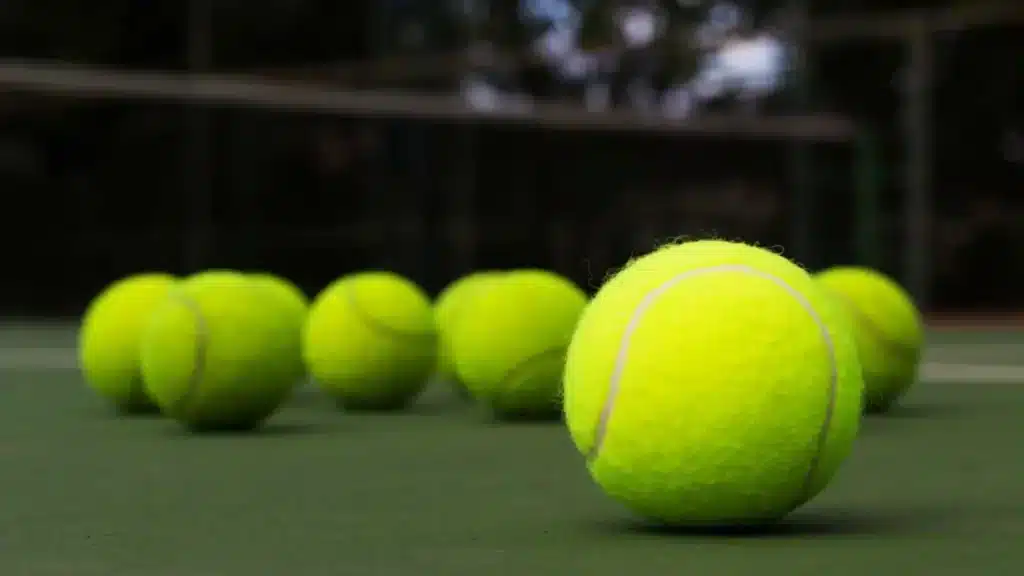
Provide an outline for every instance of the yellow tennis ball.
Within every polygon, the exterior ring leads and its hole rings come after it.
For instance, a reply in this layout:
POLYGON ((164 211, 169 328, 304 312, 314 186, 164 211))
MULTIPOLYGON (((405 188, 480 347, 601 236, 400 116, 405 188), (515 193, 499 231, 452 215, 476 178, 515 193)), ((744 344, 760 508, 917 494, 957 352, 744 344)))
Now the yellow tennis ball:
POLYGON ((422 289, 410 280, 389 272, 364 272, 343 277, 326 288, 313 300, 303 333, 303 354, 307 369, 320 388, 346 408, 378 410, 402 408, 411 402, 424 388, 436 363, 437 351, 437 333, 430 299, 422 289))
POLYGON ((587 299, 586 294, 572 282, 556 274, 540 270, 522 270, 507 273, 468 300, 461 311, 459 320, 451 327, 450 340, 459 379, 474 398, 489 406, 498 418, 557 418, 561 409, 561 379, 567 347, 587 299))
POLYGON ((203 270, 187 276, 181 280, 181 284, 186 287, 195 284, 217 283, 225 279, 229 281, 246 275, 243 272, 230 269, 218 269, 203 270))
POLYGON ((176 279, 169 274, 150 273, 132 276, 111 284, 90 303, 84 315, 79 335, 79 364, 85 382, 102 397, 112 402, 116 408, 127 413, 155 411, 155 406, 144 391, 139 360, 141 338, 153 310, 165 299, 176 279))
POLYGON ((147 391, 164 413, 194 430, 244 430, 258 427, 285 401, 296 383, 293 365, 287 357, 298 349, 299 334, 282 329, 281 316, 274 313, 270 295, 256 288, 244 275, 220 277, 216 282, 205 282, 175 287, 153 314, 142 341, 141 356, 142 372, 147 391))
POLYGON ((300 322, 304 322, 311 301, 304 291, 291 281, 283 277, 268 273, 253 273, 248 276, 257 284, 264 287, 272 293, 290 312, 295 318, 299 318, 300 322))
POLYGON ((857 344, 866 386, 866 411, 871 412, 883 412, 896 403, 916 381, 921 357, 924 337, 923 322, 910 296, 895 281, 874 270, 856 267, 836 267, 820 273, 816 276, 819 283, 838 300, 849 315, 857 344))
POLYGON ((437 297, 434 307, 436 321, 439 333, 439 347, 436 374, 456 386, 456 391, 463 395, 467 394, 464 387, 459 384, 450 343, 451 330, 459 319, 468 302, 481 290, 501 278, 502 273, 497 271, 481 271, 461 277, 447 286, 437 297))
POLYGON ((255 273, 246 276, 255 288, 265 291, 269 298, 268 304, 273 305, 266 312, 276 314, 282 330, 287 332, 287 337, 281 341, 291 344, 291 348, 279 350, 281 361, 290 363, 296 379, 302 378, 306 372, 301 353, 301 334, 308 312, 309 300, 305 293, 289 280, 282 277, 266 273, 255 273))
POLYGON ((642 516, 665 524, 700 527, 756 524, 780 519, 816 495, 827 485, 850 450, 858 431, 863 389, 856 348, 844 317, 804 270, 773 252, 742 244, 719 241, 698 241, 667 247, 632 262, 601 288, 584 313, 569 348, 565 373, 565 415, 571 438, 585 458, 591 475, 607 494, 642 516))
POLYGON ((310 303, 308 296, 297 286, 288 279, 271 274, 263 273, 256 273, 247 276, 254 286, 266 291, 285 318, 284 319, 300 331, 307 317, 310 303))

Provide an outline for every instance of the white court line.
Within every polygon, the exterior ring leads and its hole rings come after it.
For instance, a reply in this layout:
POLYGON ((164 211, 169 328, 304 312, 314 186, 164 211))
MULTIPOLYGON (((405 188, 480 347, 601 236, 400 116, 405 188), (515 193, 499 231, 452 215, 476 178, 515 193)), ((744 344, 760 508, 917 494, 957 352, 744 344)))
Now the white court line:
MULTIPOLYGON (((944 383, 998 384, 1024 384, 1024 365, 1006 365, 960 362, 932 362, 923 363, 919 373, 921 382, 944 383)), ((71 371, 77 369, 77 360, 73 350, 62 348, 27 348, 23 349, 8 348, 0 350, 0 370, 19 371, 71 371)))
POLYGON ((955 363, 925 362, 921 367, 919 375, 920 380, 924 382, 941 383, 1003 384, 1024 384, 1024 366, 985 364, 955 363))
POLYGON ((77 369, 77 359, 74 351, 64 348, 5 348, 0 350, 0 370, 21 371, 64 371, 77 369))

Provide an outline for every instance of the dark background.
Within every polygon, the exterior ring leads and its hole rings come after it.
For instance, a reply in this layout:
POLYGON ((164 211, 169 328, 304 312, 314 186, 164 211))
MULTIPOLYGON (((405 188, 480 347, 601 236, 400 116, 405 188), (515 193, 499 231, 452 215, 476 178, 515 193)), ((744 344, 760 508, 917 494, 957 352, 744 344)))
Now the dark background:
MULTIPOLYGON (((790 145, 647 135, 612 135, 390 121, 220 109, 198 113, 178 105, 128 102, 102 103, 0 93, 0 188, 8 199, 3 237, 7 262, 0 304, 5 315, 75 315, 99 288, 120 275, 155 268, 184 273, 207 267, 265 268, 292 277, 312 292, 345 272, 363 268, 391 268, 415 278, 433 291, 472 268, 548 266, 592 287, 630 255, 677 236, 717 236, 791 246, 795 202, 790 145), (206 123, 210 139, 198 141, 188 127, 198 119, 206 123)), ((1024 34, 1010 26, 937 38, 935 220, 932 243, 935 308, 1017 308, 1024 293, 1022 192, 1024 188, 1024 34)), ((391 40, 406 21, 429 23, 422 48, 444 50, 456 44, 450 25, 419 3, 336 2, 325 0, 222 1, 213 10, 214 71, 260 70, 345 64, 402 51, 391 40)), ((18 0, 0 7, 0 56, 53 59, 106 67, 180 69, 188 67, 187 31, 191 16, 182 2, 18 0)), ((900 67, 904 55, 899 45, 857 43, 818 50, 812 59, 812 109, 852 115, 881 136, 886 184, 880 228, 883 268, 898 275, 902 262, 903 214, 900 67)), ((813 246, 794 257, 812 268, 853 261, 853 186, 845 150, 819 145, 813 152, 818 171, 811 226, 813 246)), ((829 10, 872 8, 872 2, 846 2, 829 10)))

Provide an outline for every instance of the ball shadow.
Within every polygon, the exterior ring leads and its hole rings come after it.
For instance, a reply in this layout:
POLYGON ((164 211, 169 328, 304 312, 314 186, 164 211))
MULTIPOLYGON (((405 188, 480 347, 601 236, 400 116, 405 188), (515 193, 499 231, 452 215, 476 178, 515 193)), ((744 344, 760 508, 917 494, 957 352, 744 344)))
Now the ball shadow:
POLYGON ((170 435, 201 438, 231 438, 254 437, 286 437, 299 436, 303 437, 327 434, 331 431, 329 427, 319 423, 285 422, 269 422, 261 426, 254 428, 190 428, 177 425, 167 429, 170 435))
POLYGON ((159 423, 167 418, 159 411, 127 411, 111 407, 107 405, 89 405, 73 411, 76 417, 88 422, 97 424, 116 423, 120 425, 145 425, 159 423))
POLYGON ((689 527, 668 526, 635 519, 627 519, 605 524, 601 529, 612 533, 664 537, 734 539, 781 539, 819 537, 861 537, 934 532, 936 528, 947 523, 951 514, 938 509, 926 510, 877 510, 869 511, 835 510, 797 512, 778 522, 764 524, 735 526, 711 526, 689 527))
POLYGON ((968 411, 968 407, 962 404, 942 403, 912 403, 910 404, 898 404, 883 412, 876 412, 866 413, 865 417, 868 421, 899 420, 922 420, 944 418, 955 418, 963 415, 968 411))
POLYGON ((512 426, 535 427, 548 427, 561 426, 565 423, 561 413, 533 413, 511 414, 496 414, 492 412, 485 412, 482 417, 485 425, 496 427, 512 426))
POLYGON ((116 418, 124 420, 151 421, 165 418, 158 408, 144 409, 130 409, 116 408, 112 411, 106 411, 107 416, 112 413, 116 418))
POLYGON ((425 402, 415 399, 377 404, 353 404, 340 401, 333 402, 334 410, 339 413, 363 417, 387 417, 415 415, 430 415, 447 411, 451 406, 435 402, 425 402))
POLYGON ((286 405, 304 408, 311 407, 329 406, 332 402, 320 391, 311 387, 304 387, 295 390, 287 400, 286 405))
POLYGON ((294 436, 308 436, 328 434, 332 428, 321 423, 293 422, 283 422, 279 423, 271 422, 263 426, 249 432, 250 435, 283 437, 294 436))
POLYGON ((479 405, 474 398, 467 396, 460 396, 456 392, 447 390, 436 390, 426 389, 415 398, 409 406, 409 410, 426 414, 441 413, 457 413, 473 410, 479 405))

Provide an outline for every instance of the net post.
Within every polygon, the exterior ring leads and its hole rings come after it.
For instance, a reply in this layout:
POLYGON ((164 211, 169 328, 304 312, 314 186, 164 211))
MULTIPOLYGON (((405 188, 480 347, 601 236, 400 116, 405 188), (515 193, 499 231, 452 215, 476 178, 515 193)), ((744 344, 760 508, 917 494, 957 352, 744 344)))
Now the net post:
MULTIPOLYGON (((184 119, 184 129, 182 163, 182 196, 187 204, 186 228, 183 232, 184 250, 184 264, 187 271, 195 272, 208 266, 210 251, 210 244, 213 239, 213 201, 210 111, 206 102, 186 101, 182 103, 184 119)), ((212 65, 212 0, 187 0, 186 43, 186 64, 190 74, 201 74, 209 72, 212 65)))
POLYGON ((933 85, 934 51, 931 22, 927 17, 921 17, 906 38, 908 56, 905 116, 905 140, 907 152, 905 179, 905 207, 904 212, 907 250, 904 260, 904 283, 921 308, 928 306, 931 275, 930 264, 933 200, 931 176, 933 167, 932 150, 933 125, 932 114, 933 108, 931 90, 933 85))
POLYGON ((880 220, 882 185, 883 181, 880 152, 877 136, 870 130, 864 129, 859 131, 854 143, 853 159, 855 190, 855 233, 856 239, 855 244, 856 258, 859 265, 878 268, 882 265, 879 237, 881 231, 880 220))
MULTIPOLYGON (((813 231, 815 196, 815 182, 811 144, 800 139, 787 143, 789 169, 793 177, 792 204, 792 223, 790 229, 791 241, 794 255, 804 266, 814 266, 816 257, 813 248, 813 231)), ((810 103, 809 56, 807 37, 808 5, 807 0, 792 0, 791 5, 791 29, 793 45, 791 66, 788 72, 792 89, 790 93, 790 104, 796 109, 802 112, 810 103)))
MULTIPOLYGON (((372 250, 373 239, 376 235, 382 238, 381 246, 387 246, 388 260, 384 266, 393 267, 397 247, 393 245, 403 239, 392 219, 383 216, 393 210, 394 203, 400 202, 397 191, 402 170, 398 169, 408 143, 405 138, 400 139, 402 146, 395 146, 396 134, 400 131, 391 122, 385 123, 380 131, 380 156, 366 167, 365 197, 358 199, 369 216, 370 226, 379 226, 378 230, 367 230, 357 236, 361 261, 368 250, 372 250)), ((366 34, 365 54, 372 62, 391 57, 388 32, 391 13, 383 3, 371 2, 366 5, 364 14, 366 34)), ((336 232, 338 236, 344 235, 347 224, 339 217, 336 232)), ((353 85, 362 87, 364 79, 360 78, 353 85)), ((357 115, 356 125, 363 124, 357 115)))
MULTIPOLYGON (((477 210, 479 197, 478 182, 478 147, 483 139, 477 126, 467 123, 454 126, 451 180, 444 188, 444 196, 441 200, 443 233, 449 253, 453 256, 448 263, 447 276, 452 278, 460 276, 478 267, 478 257, 480 237, 479 217, 477 210)), ((465 57, 459 58, 455 77, 460 81, 474 71, 468 56, 477 40, 469 27, 463 26, 458 29, 456 44, 464 47, 465 57)))

